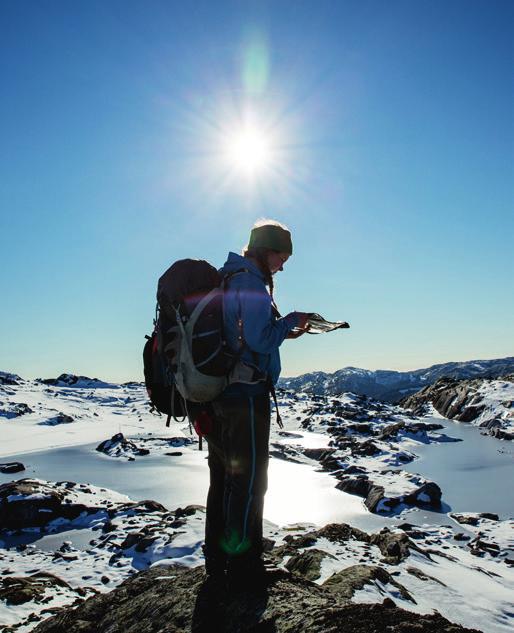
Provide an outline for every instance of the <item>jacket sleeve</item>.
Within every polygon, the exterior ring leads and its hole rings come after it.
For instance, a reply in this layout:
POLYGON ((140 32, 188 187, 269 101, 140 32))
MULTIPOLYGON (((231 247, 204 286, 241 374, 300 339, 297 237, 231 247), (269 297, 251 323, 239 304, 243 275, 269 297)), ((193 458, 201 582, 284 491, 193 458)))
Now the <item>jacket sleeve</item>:
POLYGON ((291 330, 298 325, 298 319, 295 313, 291 313, 284 317, 277 319, 272 318, 271 298, 263 282, 252 274, 243 274, 233 288, 237 294, 243 330, 243 336, 249 348, 258 353, 269 354, 278 348, 291 330))

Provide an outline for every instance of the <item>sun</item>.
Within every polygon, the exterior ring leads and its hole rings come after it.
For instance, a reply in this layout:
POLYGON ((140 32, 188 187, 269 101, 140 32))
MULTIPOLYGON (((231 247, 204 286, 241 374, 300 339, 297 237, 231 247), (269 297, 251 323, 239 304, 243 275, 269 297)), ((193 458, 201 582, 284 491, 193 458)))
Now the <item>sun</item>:
POLYGON ((235 169, 250 175, 254 175, 270 167, 272 162, 272 144, 270 138, 261 130, 253 126, 247 126, 228 139, 226 149, 226 156, 231 166, 235 169))

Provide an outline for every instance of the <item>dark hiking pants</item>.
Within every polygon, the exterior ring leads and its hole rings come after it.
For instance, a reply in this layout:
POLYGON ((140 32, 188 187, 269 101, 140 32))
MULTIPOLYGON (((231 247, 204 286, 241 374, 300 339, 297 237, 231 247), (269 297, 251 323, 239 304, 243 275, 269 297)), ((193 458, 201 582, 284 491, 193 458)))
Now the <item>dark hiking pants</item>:
POLYGON ((206 436, 209 453, 210 484, 207 501, 207 510, 205 543, 206 565, 222 567, 240 564, 245 565, 259 559, 262 553, 262 527, 264 496, 267 489, 267 477, 270 423, 270 405, 269 394, 250 397, 228 398, 213 403, 214 419, 211 432, 206 436))

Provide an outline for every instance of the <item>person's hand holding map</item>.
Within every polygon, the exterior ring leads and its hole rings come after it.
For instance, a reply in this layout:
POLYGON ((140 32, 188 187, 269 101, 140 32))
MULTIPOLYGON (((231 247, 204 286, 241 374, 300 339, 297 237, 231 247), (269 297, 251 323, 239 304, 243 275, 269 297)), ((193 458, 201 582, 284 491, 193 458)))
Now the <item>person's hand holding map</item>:
POLYGON ((338 329, 346 329, 351 326, 346 322, 341 321, 335 322, 330 322, 325 319, 318 313, 302 313, 302 327, 293 328, 287 337, 288 338, 296 338, 305 333, 314 334, 319 334, 332 331, 338 329))

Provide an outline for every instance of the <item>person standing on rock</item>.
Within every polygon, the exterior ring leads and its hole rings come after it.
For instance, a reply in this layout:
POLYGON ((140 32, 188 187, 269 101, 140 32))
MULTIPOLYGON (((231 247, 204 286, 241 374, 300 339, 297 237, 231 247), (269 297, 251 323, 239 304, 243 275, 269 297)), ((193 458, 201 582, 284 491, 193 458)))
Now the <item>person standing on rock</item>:
POLYGON ((208 495, 204 552, 207 577, 224 580, 226 571, 229 586, 241 588, 261 582, 264 578, 262 527, 264 498, 267 487, 267 479, 270 421, 270 399, 281 370, 279 348, 285 338, 296 338, 308 330, 307 313, 293 312, 284 317, 280 316, 273 299, 274 275, 279 272, 292 254, 291 233, 285 226, 273 220, 262 220, 252 227, 249 242, 242 256, 230 251, 227 261, 220 271, 227 281, 224 303, 224 319, 225 339, 231 351, 238 353, 248 371, 241 381, 230 384, 212 404, 210 430, 205 435, 208 445, 208 461, 210 473, 210 485, 208 495))

